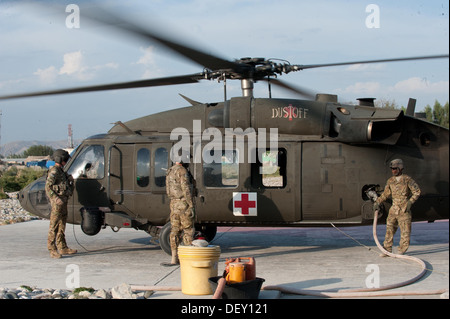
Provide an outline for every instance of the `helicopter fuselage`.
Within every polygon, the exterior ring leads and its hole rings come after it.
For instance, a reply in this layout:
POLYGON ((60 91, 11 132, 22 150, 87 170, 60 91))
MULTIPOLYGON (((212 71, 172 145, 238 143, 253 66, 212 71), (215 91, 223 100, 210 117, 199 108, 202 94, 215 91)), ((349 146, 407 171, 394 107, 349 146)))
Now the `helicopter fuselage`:
MULTIPOLYGON (((172 165, 172 156, 186 150, 191 160, 187 168, 195 181, 195 220, 198 225, 212 227, 223 225, 246 226, 293 226, 364 225, 373 221, 373 206, 365 191, 373 187, 380 193, 390 175, 388 164, 393 158, 402 158, 405 164, 405 171, 417 181, 423 193, 413 208, 413 219, 431 221, 448 217, 448 130, 420 119, 404 115, 402 111, 383 109, 368 106, 339 104, 332 96, 316 101, 240 97, 216 104, 200 104, 147 116, 124 123, 117 123, 108 133, 87 138, 75 151, 65 170, 74 177, 75 191, 68 204, 68 222, 83 225, 92 235, 106 225, 117 228, 132 227, 149 231, 169 222, 169 199, 166 194, 165 181, 166 170, 172 165), (90 220, 86 213, 95 214, 95 218, 90 220)), ((43 192, 44 177, 25 188, 19 197, 25 209, 48 219, 50 207, 43 192)))

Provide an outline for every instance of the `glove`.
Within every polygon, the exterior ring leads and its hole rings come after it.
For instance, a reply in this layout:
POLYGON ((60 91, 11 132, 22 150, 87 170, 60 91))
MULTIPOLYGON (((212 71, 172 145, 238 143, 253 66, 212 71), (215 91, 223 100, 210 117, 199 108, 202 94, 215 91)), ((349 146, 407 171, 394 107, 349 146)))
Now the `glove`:
POLYGON ((379 203, 375 202, 373 206, 373 210, 374 212, 378 210, 380 210, 380 206, 379 203))
POLYGON ((411 213, 411 208, 413 203, 410 201, 407 202, 406 211, 410 213, 411 213))

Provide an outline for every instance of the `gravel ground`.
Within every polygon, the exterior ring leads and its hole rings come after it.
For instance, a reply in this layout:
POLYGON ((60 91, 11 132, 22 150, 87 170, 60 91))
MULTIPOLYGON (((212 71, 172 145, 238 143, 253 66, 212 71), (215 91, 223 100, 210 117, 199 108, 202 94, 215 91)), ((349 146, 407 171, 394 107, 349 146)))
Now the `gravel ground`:
POLYGON ((41 218, 29 213, 21 207, 18 199, 16 199, 18 193, 8 193, 9 199, 0 200, 0 226, 14 223, 23 222, 31 220, 39 219, 41 218))
POLYGON ((146 299, 152 296, 154 292, 150 290, 148 291, 138 291, 132 290, 131 286, 126 284, 122 284, 107 290, 103 289, 95 290, 91 288, 82 287, 71 290, 63 289, 58 289, 40 288, 25 286, 21 286, 15 289, 5 288, 0 288, 0 299, 146 299))

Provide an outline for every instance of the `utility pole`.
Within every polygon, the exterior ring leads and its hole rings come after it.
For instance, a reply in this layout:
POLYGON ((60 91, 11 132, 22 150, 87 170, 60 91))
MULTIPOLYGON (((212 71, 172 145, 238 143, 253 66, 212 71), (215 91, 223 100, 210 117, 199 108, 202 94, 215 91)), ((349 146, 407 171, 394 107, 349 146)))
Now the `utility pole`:
POLYGON ((68 148, 73 148, 73 140, 72 129, 72 125, 70 124, 68 124, 68 148))

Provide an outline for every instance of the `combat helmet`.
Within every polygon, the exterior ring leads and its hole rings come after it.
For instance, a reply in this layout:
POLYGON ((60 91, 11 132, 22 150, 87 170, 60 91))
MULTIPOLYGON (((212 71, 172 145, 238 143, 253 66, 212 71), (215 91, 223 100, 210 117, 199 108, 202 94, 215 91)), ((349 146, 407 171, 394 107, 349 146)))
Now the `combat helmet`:
POLYGON ((402 159, 395 159, 390 162, 390 168, 400 168, 398 169, 403 170, 403 168, 404 168, 402 159))
POLYGON ((66 162, 69 160, 70 156, 68 152, 62 149, 57 149, 52 155, 52 159, 56 162, 54 163, 62 164, 62 162, 66 162))

